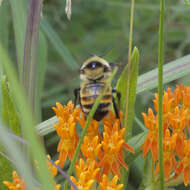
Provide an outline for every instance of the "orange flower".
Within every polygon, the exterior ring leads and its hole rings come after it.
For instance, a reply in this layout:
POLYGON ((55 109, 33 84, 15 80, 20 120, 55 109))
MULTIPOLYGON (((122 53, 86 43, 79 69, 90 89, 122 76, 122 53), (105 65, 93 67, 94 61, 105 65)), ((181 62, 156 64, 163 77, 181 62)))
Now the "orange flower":
MULTIPOLYGON (((165 179, 168 180, 172 171, 173 173, 174 171, 177 167, 176 166, 177 164, 175 160, 175 156, 176 140, 176 133, 175 135, 171 135, 169 129, 166 129, 165 136, 163 142, 163 148, 164 156, 163 154, 164 160, 164 169, 165 179)), ((156 173, 158 173, 159 169, 159 165, 157 162, 156 173)))
POLYGON ((3 184, 7 186, 9 188, 7 189, 14 190, 26 190, 26 187, 24 183, 24 180, 20 178, 16 172, 17 171, 13 171, 12 175, 13 177, 13 182, 12 183, 7 181, 3 181, 3 184))
MULTIPOLYGON (((52 164, 49 160, 48 163, 49 168, 48 166, 48 168, 50 171, 53 177, 55 177, 57 175, 58 171, 57 172, 57 167, 56 167, 53 165, 52 164)), ((57 166, 59 164, 59 160, 57 160, 54 162, 57 166)), ((50 159, 51 159, 50 155, 47 155, 47 158, 50 159)))
POLYGON ((113 177, 113 178, 110 183, 108 180, 108 177, 105 175, 104 174, 101 182, 100 185, 100 190, 121 190, 123 186, 123 184, 121 184, 117 185, 117 183, 118 179, 119 179, 117 175, 113 177))
MULTIPOLYGON (((113 123, 111 124, 110 125, 111 121, 108 125, 104 124, 104 129, 102 143, 103 155, 100 159, 99 167, 103 169, 102 172, 104 174, 108 175, 109 171, 110 171, 114 172, 112 173, 119 176, 117 177, 120 177, 120 164, 127 169, 128 169, 128 167, 125 163, 123 159, 123 155, 122 148, 123 147, 132 152, 134 152, 133 148, 128 145, 124 142, 124 136, 125 130, 123 127, 121 130, 120 126, 120 122, 119 120, 115 118, 113 123)), ((112 113, 108 116, 112 117, 112 113)))
POLYGON ((87 158, 92 160, 96 160, 97 157, 100 157, 101 153, 101 146, 102 146, 101 144, 98 136, 95 136, 92 140, 89 136, 85 136, 84 139, 84 141, 81 147, 81 150, 85 158, 87 159, 87 158))
MULTIPOLYGON (((166 93, 164 91, 163 102, 163 132, 164 136, 163 143, 164 167, 165 181, 169 180, 170 182, 180 175, 180 177, 182 173, 184 177, 184 184, 186 185, 189 183, 190 179, 190 133, 189 135, 190 129, 190 85, 185 87, 181 84, 177 86, 173 94, 169 88, 166 93), (189 127, 189 130, 186 129, 189 127)), ((145 157, 148 151, 151 150, 154 163, 153 168, 156 164, 156 173, 159 171, 157 155, 158 149, 157 140, 158 142, 158 136, 157 115, 154 115, 152 110, 149 108, 147 116, 144 112, 143 114, 145 126, 149 129, 148 134, 142 146, 143 148, 143 157, 145 157)), ((158 109, 158 97, 159 96, 155 95, 156 99, 154 101, 154 105, 156 112, 158 109)))
POLYGON ((60 167, 63 167, 67 157, 68 156, 70 160, 73 158, 73 155, 78 142, 78 136, 75 128, 77 119, 79 117, 80 113, 80 109, 74 109, 74 105, 70 102, 66 105, 68 106, 63 107, 61 104, 57 103, 57 108, 53 108, 57 115, 58 119, 58 124, 54 124, 54 126, 56 129, 57 133, 60 138, 60 141, 57 148, 57 151, 60 153, 58 159, 60 162, 60 167))
POLYGON ((185 187, 186 186, 189 184, 190 180, 190 138, 189 140, 185 140, 184 145, 185 143, 184 150, 184 156, 182 160, 180 161, 178 169, 178 176, 182 171, 183 173, 185 187))
MULTIPOLYGON (((96 165, 95 161, 88 159, 85 164, 84 160, 80 159, 79 164, 78 164, 75 166, 76 170, 76 175, 78 179, 78 181, 72 176, 71 175, 71 179, 76 186, 77 186, 79 190, 90 190, 94 182, 96 177, 97 177, 98 173, 100 170, 100 168, 97 168, 96 165)), ((73 187, 70 188, 73 190, 73 187)))
POLYGON ((142 113, 143 119, 144 117, 144 122, 145 126, 149 129, 148 134, 142 146, 143 150, 143 158, 145 157, 149 150, 151 150, 154 162, 156 159, 157 161, 158 153, 158 141, 157 143, 158 135, 158 129, 157 118, 153 113, 152 109, 149 108, 148 111, 148 115, 147 115, 144 113, 142 113))
POLYGON ((178 156, 182 157, 184 150, 183 152, 184 145, 185 135, 183 131, 186 126, 187 122, 187 110, 182 109, 184 108, 178 109, 180 108, 176 107, 174 112, 173 113, 169 113, 169 118, 170 128, 172 129, 173 135, 176 135, 176 151, 178 156))

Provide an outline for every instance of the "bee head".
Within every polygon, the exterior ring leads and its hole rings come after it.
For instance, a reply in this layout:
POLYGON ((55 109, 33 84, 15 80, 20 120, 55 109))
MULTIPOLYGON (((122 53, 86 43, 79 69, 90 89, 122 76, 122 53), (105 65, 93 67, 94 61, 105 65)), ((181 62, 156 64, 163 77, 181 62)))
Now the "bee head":
POLYGON ((101 58, 97 56, 94 56, 85 61, 80 70, 80 76, 81 80, 99 80, 107 78, 111 75, 112 69, 108 62, 102 58, 101 58))

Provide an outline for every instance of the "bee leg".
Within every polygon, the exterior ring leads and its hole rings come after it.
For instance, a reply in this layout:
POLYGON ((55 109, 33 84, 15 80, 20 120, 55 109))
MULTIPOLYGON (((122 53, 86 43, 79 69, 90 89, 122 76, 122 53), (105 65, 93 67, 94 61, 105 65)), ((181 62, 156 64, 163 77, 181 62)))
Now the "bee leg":
POLYGON ((113 105, 116 116, 116 118, 120 119, 118 110, 117 105, 115 101, 115 99, 113 95, 112 97, 113 105))
POLYGON ((74 95, 75 97, 74 102, 74 106, 75 108, 79 97, 80 88, 76 88, 75 90, 74 88, 74 95))
POLYGON ((112 93, 116 93, 116 94, 118 101, 118 106, 120 109, 120 103, 121 97, 121 93, 115 89, 112 89, 112 93))

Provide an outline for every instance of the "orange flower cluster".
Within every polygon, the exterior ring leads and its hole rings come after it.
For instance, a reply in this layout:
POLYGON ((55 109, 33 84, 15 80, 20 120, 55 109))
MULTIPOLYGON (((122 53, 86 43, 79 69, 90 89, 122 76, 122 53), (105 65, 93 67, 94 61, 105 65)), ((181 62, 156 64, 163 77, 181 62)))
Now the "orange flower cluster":
MULTIPOLYGON (((21 179, 17 173, 15 172, 17 171, 13 171, 12 175, 13 177, 13 182, 5 181, 3 181, 3 184, 10 190, 27 190, 26 185, 24 183, 24 179, 21 179)), ((52 163, 48 161, 48 169, 50 170, 52 177, 55 177, 57 174, 57 168, 53 165, 52 164, 52 163)), ((61 185, 60 184, 56 184, 55 182, 55 190, 59 190, 61 189, 61 185)), ((58 160, 56 161, 55 162, 56 165, 60 163, 59 162, 58 160)), ((36 187, 36 190, 40 190, 40 188, 36 187)), ((50 159, 50 158, 49 154, 47 157, 50 159)))
MULTIPOLYGON (((163 132, 164 136, 163 143, 164 165, 164 172, 166 181, 176 178, 181 174, 183 174, 184 185, 185 183, 186 187, 190 181, 190 86, 184 86, 180 84, 176 86, 176 88, 173 93, 169 87, 164 93, 163 100, 163 132)), ((149 151, 151 151, 153 160, 156 164, 156 174, 159 170, 158 163, 158 117, 156 113, 155 115, 150 107, 147 114, 142 113, 144 120, 145 125, 149 130, 146 138, 142 146, 143 150, 143 157, 145 157, 149 151)), ((155 94, 155 99, 153 100, 155 111, 158 112, 158 96, 159 95, 155 94)))
MULTIPOLYGON (((76 178, 71 176, 71 180, 76 184, 79 189, 88 190, 95 184, 95 179, 100 186, 102 190, 109 188, 110 189, 115 189, 120 190, 123 185, 117 185, 117 182, 120 177, 120 169, 123 165, 126 169, 128 168, 123 159, 123 148, 131 152, 134 152, 133 148, 124 142, 124 137, 125 129, 120 127, 120 121, 115 118, 114 114, 110 111, 107 117, 102 120, 104 127, 103 135, 100 134, 99 127, 100 123, 94 120, 90 122, 88 130, 81 147, 81 157, 79 161, 75 164, 76 172, 76 178), (111 181, 109 182, 108 178, 107 178, 110 172, 115 175, 111 181)), ((78 132, 82 129, 77 124, 78 122, 83 129, 86 121, 85 116, 79 107, 75 108, 71 101, 66 105, 68 106, 63 106, 59 103, 56 104, 57 107, 52 109, 55 111, 58 118, 58 124, 55 124, 54 126, 60 139, 57 149, 59 156, 60 166, 63 167, 67 157, 72 160, 79 138, 78 132)))

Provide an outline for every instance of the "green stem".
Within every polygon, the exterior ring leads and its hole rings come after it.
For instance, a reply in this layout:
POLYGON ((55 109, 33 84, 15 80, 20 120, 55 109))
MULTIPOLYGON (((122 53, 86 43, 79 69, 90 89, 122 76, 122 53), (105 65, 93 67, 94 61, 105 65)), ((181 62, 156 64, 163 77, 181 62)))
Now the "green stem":
POLYGON ((164 54, 164 50, 163 52, 164 46, 164 18, 165 2, 166 1, 162 0, 160 2, 160 19, 159 34, 159 38, 158 57, 158 119, 159 137, 159 160, 160 186, 160 190, 164 190, 164 180, 163 161, 163 127, 162 129, 163 123, 163 106, 162 102, 163 90, 163 70, 164 54))
POLYGON ((130 25, 129 38, 129 42, 128 57, 128 70, 127 77, 128 75, 127 80, 127 88, 128 86, 126 93, 126 98, 127 96, 126 100, 124 114, 125 118, 124 116, 123 127, 126 128, 127 128, 127 118, 128 110, 127 112, 128 108, 128 103, 129 89, 130 79, 129 75, 130 76, 131 60, 132 44, 133 34, 133 30, 134 14, 134 10, 135 0, 131 0, 131 6, 130 21, 130 25))
MULTIPOLYGON (((76 148, 72 161, 68 170, 67 175, 69 176, 71 175, 74 168, 74 165, 77 159, 80 149, 81 145, 82 145, 83 141, 88 129, 90 122, 91 121, 96 110, 101 100, 105 93, 113 78, 117 71, 117 67, 113 72, 103 92, 101 95, 99 95, 94 104, 89 114, 88 115, 87 122, 86 120, 84 128, 81 134, 81 136, 76 148)), ((68 182, 66 181, 64 186, 64 190, 67 190, 68 188, 68 182)))

